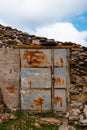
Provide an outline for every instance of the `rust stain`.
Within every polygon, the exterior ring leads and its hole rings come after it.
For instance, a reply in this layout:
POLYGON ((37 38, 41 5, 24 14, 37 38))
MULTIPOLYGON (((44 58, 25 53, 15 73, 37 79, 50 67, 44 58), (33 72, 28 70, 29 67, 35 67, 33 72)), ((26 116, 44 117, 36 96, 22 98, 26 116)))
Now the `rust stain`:
POLYGON ((11 93, 15 93, 15 91, 14 86, 7 86, 6 89, 11 93))
POLYGON ((32 86, 32 81, 30 80, 28 81, 29 87, 30 89, 32 86))
POLYGON ((55 80, 55 84, 57 84, 61 85, 61 81, 60 77, 56 77, 55 80))
MULTIPOLYGON (((55 64, 56 66, 63 67, 64 65, 64 59, 60 56, 59 56, 55 64)), ((57 58, 57 57, 56 56, 56 58, 57 58)))
POLYGON ((61 79, 61 85, 64 86, 64 79, 61 79))
POLYGON ((63 66, 63 58, 61 56, 60 59, 61 66, 63 66))
POLYGON ((41 109, 42 112, 42 106, 45 99, 43 98, 45 97, 38 97, 37 99, 33 99, 35 105, 40 107, 41 109))
POLYGON ((57 66, 59 66, 58 60, 56 63, 57 66))
POLYGON ((48 78, 46 77, 43 79, 48 80, 48 78))
POLYGON ((26 60, 29 65, 36 65, 44 63, 47 63, 48 61, 47 55, 43 53, 45 52, 38 50, 34 51, 30 51, 26 50, 25 52, 24 50, 23 59, 26 60))
POLYGON ((55 80, 55 84, 57 84, 61 86, 64 86, 64 79, 59 78, 61 77, 56 77, 55 80))
POLYGON ((63 107, 63 100, 61 96, 55 96, 54 99, 54 103, 55 107, 58 103, 60 103, 60 107, 63 107))

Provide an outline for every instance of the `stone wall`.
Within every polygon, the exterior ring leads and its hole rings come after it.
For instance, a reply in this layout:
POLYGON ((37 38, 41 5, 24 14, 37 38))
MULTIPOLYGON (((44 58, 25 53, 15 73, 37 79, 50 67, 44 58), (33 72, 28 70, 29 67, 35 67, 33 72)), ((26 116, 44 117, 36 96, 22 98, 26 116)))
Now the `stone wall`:
POLYGON ((82 47, 78 48, 73 48, 69 50, 69 67, 70 83, 69 96, 70 100, 69 105, 70 110, 69 114, 70 114, 72 115, 68 118, 75 119, 79 119, 81 114, 82 113, 83 113, 84 106, 87 100, 87 48, 85 47, 82 47))
POLYGON ((19 50, 17 49, 4 49, 0 48, 0 88, 2 93, 3 99, 4 102, 6 106, 10 109, 14 109, 14 110, 19 108, 19 86, 20 70, 20 63, 19 50))

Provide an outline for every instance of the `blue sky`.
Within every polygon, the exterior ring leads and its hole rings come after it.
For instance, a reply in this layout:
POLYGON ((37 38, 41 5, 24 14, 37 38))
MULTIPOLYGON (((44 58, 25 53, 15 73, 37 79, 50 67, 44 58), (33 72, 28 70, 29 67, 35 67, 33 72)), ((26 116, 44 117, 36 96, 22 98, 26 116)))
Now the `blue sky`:
POLYGON ((0 0, 0 23, 4 25, 11 26, 11 27, 16 28, 25 32, 27 32, 30 34, 34 34, 39 36, 43 36, 63 42, 68 41, 74 42, 82 45, 87 46, 87 0, 13 0, 15 1, 9 0, 0 0))
POLYGON ((86 31, 87 29, 87 11, 85 12, 81 15, 80 15, 77 17, 73 19, 71 19, 71 21, 76 28, 80 31, 86 31))

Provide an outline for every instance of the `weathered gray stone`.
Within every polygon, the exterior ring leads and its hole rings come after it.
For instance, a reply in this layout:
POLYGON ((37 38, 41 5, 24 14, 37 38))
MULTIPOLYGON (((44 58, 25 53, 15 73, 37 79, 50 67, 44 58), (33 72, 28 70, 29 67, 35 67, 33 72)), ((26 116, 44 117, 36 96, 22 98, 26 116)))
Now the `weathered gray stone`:
POLYGON ((68 125, 68 121, 67 120, 63 120, 63 124, 59 126, 58 130, 77 130, 72 126, 68 125))
POLYGON ((72 100, 70 104, 70 107, 75 109, 76 108, 80 110, 84 109, 83 108, 83 103, 78 101, 79 100, 74 101, 76 100, 72 100))
POLYGON ((87 119, 84 119, 84 118, 81 114, 79 124, 81 126, 87 126, 87 119))
POLYGON ((85 115, 87 120, 87 106, 86 104, 83 110, 83 111, 85 115))
POLYGON ((54 118, 39 118, 35 121, 38 122, 40 124, 47 124, 60 125, 61 124, 61 120, 54 118))
POLYGON ((0 114, 0 123, 3 123, 9 121, 11 119, 16 119, 16 116, 12 114, 8 113, 4 113, 0 114))
POLYGON ((2 93, 3 99, 3 100, 5 104, 9 109, 13 109, 14 110, 19 108, 19 79, 20 65, 19 54, 19 50, 15 49, 17 50, 13 49, 0 49, 0 85, 2 93))

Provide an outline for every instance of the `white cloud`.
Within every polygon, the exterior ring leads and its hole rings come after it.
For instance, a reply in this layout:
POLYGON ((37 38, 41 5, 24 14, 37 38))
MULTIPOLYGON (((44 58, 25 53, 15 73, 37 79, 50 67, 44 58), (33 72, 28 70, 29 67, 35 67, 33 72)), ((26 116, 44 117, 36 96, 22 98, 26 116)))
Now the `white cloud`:
POLYGON ((7 21, 16 23, 21 23, 21 21, 27 21, 25 20, 30 21, 28 20, 32 21, 41 22, 46 22, 46 23, 50 21, 50 22, 55 21, 57 21, 63 19, 67 17, 75 16, 82 13, 86 10, 87 10, 87 0, 13 0, 15 1, 9 0, 0 0, 0 17, 7 21))
POLYGON ((87 36, 87 31, 84 31, 80 32, 74 27, 72 23, 68 23, 64 22, 62 23, 56 23, 51 25, 43 26, 45 27, 40 27, 35 30, 37 31, 33 33, 37 34, 35 35, 47 37, 51 39, 54 39, 58 41, 64 41, 62 42, 69 41, 80 44, 86 46, 87 46, 87 40, 86 42, 87 36))
POLYGON ((45 36, 49 38, 54 38, 55 40, 64 41, 70 41, 78 43, 80 43, 87 46, 87 41, 86 43, 87 35, 87 31, 84 31, 80 32, 70 23, 58 23, 58 21, 62 21, 65 19, 70 19, 81 14, 86 11, 87 11, 87 0, 12 0, 0 0, 0 23, 6 25, 12 26, 25 31, 29 31, 29 33, 35 33, 33 30, 34 28, 34 31, 36 27, 36 34, 41 36, 45 36), (55 23, 57 24, 52 24, 55 23), (49 23, 49 27, 48 25, 49 23))

